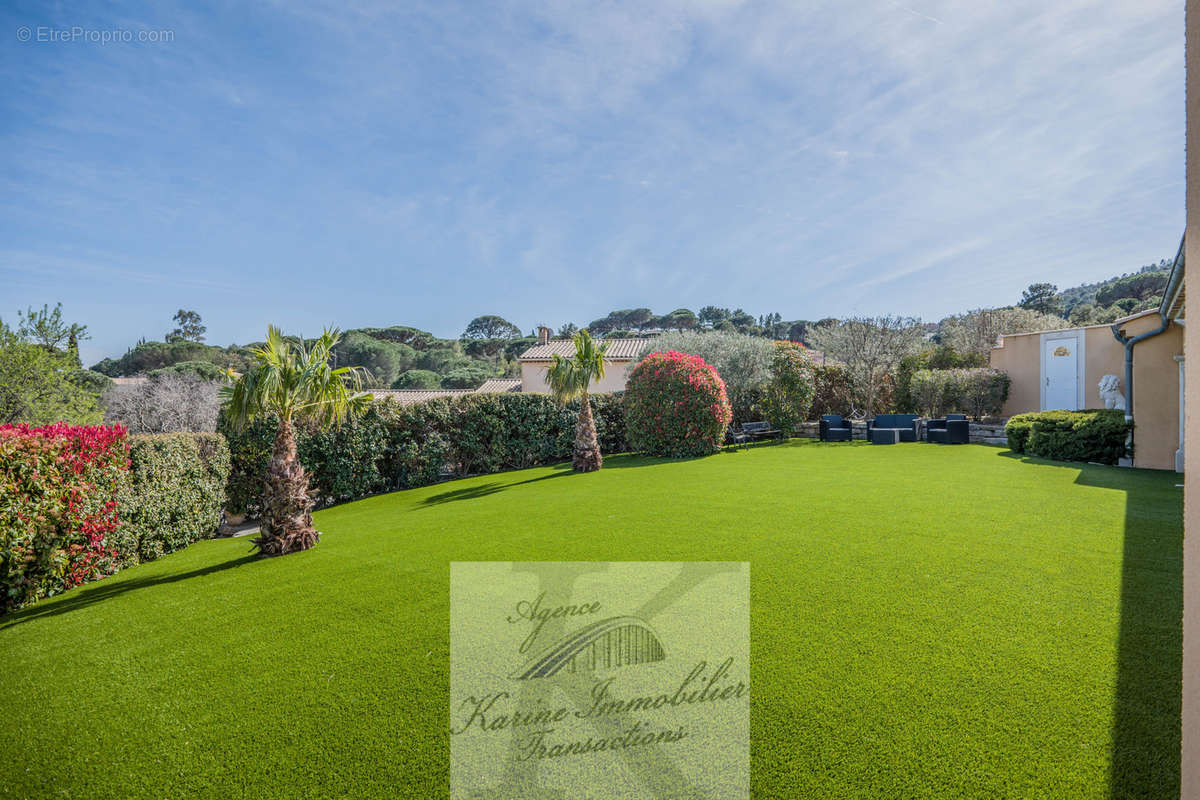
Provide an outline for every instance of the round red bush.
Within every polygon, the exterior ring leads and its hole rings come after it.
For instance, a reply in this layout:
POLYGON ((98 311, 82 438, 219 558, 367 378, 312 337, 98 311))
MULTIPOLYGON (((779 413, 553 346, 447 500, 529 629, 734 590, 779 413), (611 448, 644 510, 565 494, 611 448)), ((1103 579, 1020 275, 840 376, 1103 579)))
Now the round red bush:
POLYGON ((724 382, 715 369, 700 357, 671 351, 649 355, 634 368, 629 377, 625 393, 626 417, 629 443, 638 452, 672 457, 686 457, 710 454, 719 450, 732 416, 724 382))

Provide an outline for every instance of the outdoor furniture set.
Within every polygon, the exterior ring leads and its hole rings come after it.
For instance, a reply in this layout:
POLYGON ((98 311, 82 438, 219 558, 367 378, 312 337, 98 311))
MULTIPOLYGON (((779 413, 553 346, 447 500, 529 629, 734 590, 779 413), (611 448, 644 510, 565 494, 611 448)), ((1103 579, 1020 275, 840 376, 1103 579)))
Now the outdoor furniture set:
MULTIPOLYGON (((901 442, 917 442, 922 440, 922 432, 926 442, 949 444, 969 444, 969 424, 965 414, 949 414, 939 419, 924 419, 914 414, 882 414, 866 421, 866 439, 874 444, 895 444, 901 442)), ((852 423, 839 415, 822 415, 819 424, 819 439, 826 442, 849 441, 853 439, 852 423)))

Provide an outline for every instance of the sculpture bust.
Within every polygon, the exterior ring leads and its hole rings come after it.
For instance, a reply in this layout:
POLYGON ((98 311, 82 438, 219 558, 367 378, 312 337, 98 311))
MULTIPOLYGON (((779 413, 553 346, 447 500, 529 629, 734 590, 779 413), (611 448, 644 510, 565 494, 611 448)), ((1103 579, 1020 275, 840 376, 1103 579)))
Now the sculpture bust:
POLYGON ((1111 409, 1126 410, 1126 399, 1120 388, 1120 380, 1116 375, 1108 374, 1102 377, 1098 385, 1100 396, 1103 401, 1105 409, 1111 409))

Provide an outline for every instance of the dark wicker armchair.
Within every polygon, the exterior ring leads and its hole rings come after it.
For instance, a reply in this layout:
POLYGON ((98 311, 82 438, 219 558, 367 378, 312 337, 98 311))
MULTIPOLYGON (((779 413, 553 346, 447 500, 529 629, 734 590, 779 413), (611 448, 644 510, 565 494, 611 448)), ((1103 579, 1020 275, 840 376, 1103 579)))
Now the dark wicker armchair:
POLYGON ((851 441, 853 437, 851 423, 840 415, 832 414, 821 416, 819 423, 819 437, 821 441, 831 442, 836 441, 851 441))
POLYGON ((970 443, 970 430, 966 415, 962 414, 947 414, 945 418, 928 420, 926 424, 926 440, 931 443, 962 444, 970 443))

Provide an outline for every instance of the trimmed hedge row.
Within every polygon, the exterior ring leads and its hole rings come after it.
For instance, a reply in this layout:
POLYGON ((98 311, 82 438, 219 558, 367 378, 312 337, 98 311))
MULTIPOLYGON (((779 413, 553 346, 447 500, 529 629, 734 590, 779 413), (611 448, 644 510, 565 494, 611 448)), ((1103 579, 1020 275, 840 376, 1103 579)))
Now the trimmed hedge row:
POLYGON ((216 531, 229 472, 229 452, 223 438, 215 434, 174 434, 129 436, 123 427, 54 425, 42 428, 0 427, 0 614, 110 574, 121 568, 171 552, 216 531))
POLYGON ((949 412, 960 412, 968 414, 978 420, 987 415, 999 415, 1009 394, 1011 380, 1005 371, 988 368, 954 368, 950 369, 921 369, 911 375, 909 392, 918 412, 937 418, 949 412))
POLYGON ((1009 448, 1014 452, 1056 460, 1114 464, 1127 455, 1126 443, 1130 428, 1123 411, 1101 409, 1078 411, 1050 411, 1022 414, 1011 417, 1005 428, 1009 448))
MULTIPOLYGON (((569 460, 579 411, 578 400, 561 407, 547 394, 502 393, 440 398, 405 406, 386 398, 373 404, 364 414, 325 432, 298 425, 297 444, 300 460, 310 476, 310 486, 318 507, 358 499, 376 493, 431 484, 442 478, 497 472, 569 460)), ((228 487, 228 509, 235 513, 257 514, 277 424, 274 419, 263 419, 241 430, 233 428, 223 416, 218 426, 229 442, 233 466, 228 487)), ((590 396, 601 449, 606 453, 628 452, 621 395, 598 394, 590 396)))
POLYGON ((225 499, 225 489, 230 473, 230 452, 224 437, 214 433, 169 433, 130 436, 129 477, 119 496, 119 513, 123 524, 116 534, 122 559, 121 566, 152 560, 212 535, 220 525, 225 499))

